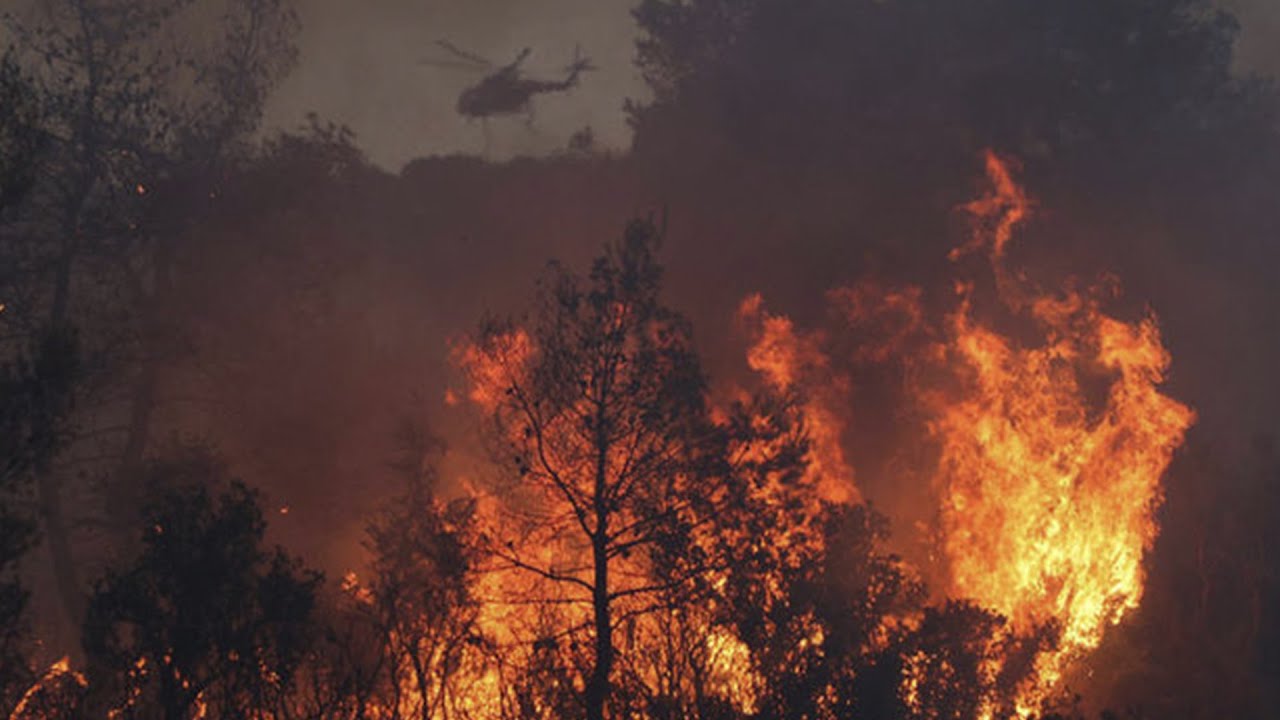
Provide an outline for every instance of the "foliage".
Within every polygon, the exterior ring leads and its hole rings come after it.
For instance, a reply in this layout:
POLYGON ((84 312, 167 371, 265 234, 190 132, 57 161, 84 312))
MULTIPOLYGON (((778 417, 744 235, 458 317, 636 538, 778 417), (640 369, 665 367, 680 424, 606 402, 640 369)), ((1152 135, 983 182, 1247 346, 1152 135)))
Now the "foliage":
POLYGON ((405 488, 368 527, 366 546, 372 556, 370 582, 351 588, 356 612, 368 623, 380 646, 381 700, 391 718, 447 716, 465 712, 473 687, 490 649, 479 623, 479 605, 473 596, 477 560, 473 524, 474 504, 464 498, 448 503, 436 497, 436 442, 410 424, 401 431, 406 453, 398 468, 405 480, 405 488))
POLYGON ((819 148, 843 157, 878 145, 893 155, 913 154, 926 163, 932 154, 974 153, 985 147, 998 147, 1028 158, 1057 155, 1077 145, 1099 143, 1114 149, 1147 133, 1181 132, 1195 126, 1230 120, 1231 95, 1249 87, 1231 73, 1231 52, 1236 30, 1234 19, 1206 0, 1043 2, 1032 5, 1014 0, 977 0, 941 5, 923 0, 891 2, 824 0, 797 5, 775 0, 646 0, 634 12, 643 33, 638 62, 655 94, 655 102, 637 113, 641 128, 671 111, 673 121, 698 128, 697 115, 713 114, 716 128, 728 130, 739 151, 785 153, 788 163, 813 161, 819 148), (727 123, 730 111, 739 122, 727 123))
POLYGON ((16 699, 15 695, 31 678, 28 653, 31 639, 25 634, 28 596, 19 573, 19 564, 36 540, 37 517, 30 479, 33 471, 47 464, 67 438, 69 431, 65 420, 71 406, 73 385, 78 372, 78 351, 74 334, 64 331, 46 333, 34 351, 20 356, 14 364, 0 368, 0 709, 11 708, 16 699))
POLYGON ((216 191, 216 180, 233 158, 240 157, 261 116, 267 92, 296 59, 291 40, 298 25, 290 7, 280 0, 232 0, 217 7, 188 0, 121 2, 114 0, 60 0, 33 5, 28 13, 6 13, 2 19, 7 45, 0 71, 0 149, 5 155, 0 171, 0 288, 7 311, 0 318, 0 355, 11 357, 46 328, 79 327, 85 360, 76 417, 83 433, 62 451, 71 458, 35 473, 36 484, 46 510, 40 519, 50 548, 65 624, 77 627, 83 613, 82 558, 74 557, 85 515, 95 516, 92 525, 127 537, 140 503, 139 488, 127 482, 140 476, 161 391, 160 368, 185 352, 180 323, 174 316, 179 285, 174 258, 216 191), (80 478, 105 476, 101 512, 64 509, 63 492, 84 493, 80 478), (211 42, 195 42, 200 13, 224 10, 211 42), (84 437, 98 441, 93 453, 85 452, 84 437))
POLYGON ((307 652, 311 630, 309 622, 320 577, 277 548, 269 551, 262 546, 265 525, 255 493, 239 482, 228 480, 220 462, 204 449, 188 448, 150 467, 150 499, 144 510, 140 555, 128 565, 108 572, 95 586, 84 630, 85 653, 89 656, 91 707, 118 709, 126 717, 186 718, 199 706, 220 717, 246 716, 276 706, 292 687, 296 670, 307 652))

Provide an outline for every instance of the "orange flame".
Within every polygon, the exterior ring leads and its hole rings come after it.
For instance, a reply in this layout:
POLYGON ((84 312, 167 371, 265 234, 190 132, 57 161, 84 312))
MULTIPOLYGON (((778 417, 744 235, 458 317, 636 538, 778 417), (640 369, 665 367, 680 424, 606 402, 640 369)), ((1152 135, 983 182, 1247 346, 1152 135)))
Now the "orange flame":
POLYGON ((993 263, 997 263, 1001 260, 1017 226, 1029 217, 1032 204, 1025 192, 1014 180, 1008 164, 993 152, 988 150, 985 154, 985 166, 987 176, 992 185, 991 192, 963 206, 979 224, 980 228, 967 243, 952 250, 949 255, 949 259, 956 260, 968 253, 979 249, 989 241, 990 245, 989 253, 993 263), (981 227, 989 224, 990 230, 981 227))
MULTIPOLYGON (((928 396, 933 416, 929 429, 943 449, 936 478, 941 492, 941 526, 954 596, 970 598, 1009 617, 1017 628, 1026 629, 1052 620, 1062 632, 1058 650, 1040 660, 1043 685, 1055 683, 1071 659, 1098 646, 1106 629, 1139 604, 1144 582, 1142 559, 1159 532, 1152 513, 1162 498, 1160 479, 1195 416, 1189 408, 1158 392, 1170 362, 1152 315, 1131 324, 1103 313, 1095 299, 1070 290, 1058 297, 1021 287, 1030 299, 1026 309, 1045 338, 1042 344, 1022 344, 973 319, 967 286, 960 287, 961 305, 950 321, 949 354, 960 382, 959 392, 928 396), (1089 403, 1085 382, 1105 385, 1105 399, 1089 403)), ((988 153, 988 173, 997 193, 967 207, 981 227, 995 221, 994 234, 976 233, 972 248, 988 240, 997 275, 1007 277, 999 266, 1013 227, 1027 216, 1028 201, 997 157, 988 153)), ((1015 311, 1020 305, 1005 297, 1015 311)))
POLYGON ((839 396, 839 390, 847 390, 847 380, 831 374, 828 359, 821 348, 821 340, 818 336, 798 334, 790 318, 765 312, 761 295, 753 294, 744 299, 739 307, 738 316, 754 340, 747 353, 748 365, 763 377, 770 386, 779 391, 805 390, 817 380, 837 392, 820 394, 806 392, 801 410, 810 442, 809 463, 805 480, 815 486, 821 499, 836 503, 856 503, 861 499, 854 481, 854 471, 847 459, 841 440, 844 423, 828 399, 839 396))
MULTIPOLYGON (((1195 416, 1192 410, 1159 392, 1170 362, 1153 315, 1129 323, 1102 311, 1099 290, 1046 293, 1002 265, 1015 230, 1030 217, 1032 203, 1003 160, 990 151, 984 160, 992 191, 962 207, 973 218, 974 235, 948 255, 953 261, 985 249, 1000 298, 1010 312, 1030 319, 1042 340, 1022 342, 975 318, 972 282, 957 282, 958 307, 936 331, 927 328, 918 289, 890 290, 871 283, 830 292, 829 299, 853 328, 874 330, 855 359, 878 364, 898 358, 919 372, 908 373, 909 390, 925 413, 927 437, 941 449, 932 480, 939 497, 939 546, 948 567, 943 595, 973 601, 1010 619, 1014 632, 1027 633, 1050 625, 1059 631, 1057 643, 1036 660, 1037 677, 1018 697, 1020 713, 1036 713, 1071 663, 1099 645, 1105 631, 1140 604, 1144 580, 1143 557, 1159 532, 1153 513, 1162 499, 1161 478, 1195 416), (912 347, 912 335, 941 339, 912 347)), ((841 415, 828 403, 848 393, 848 380, 833 375, 818 336, 798 331, 788 318, 764 313, 759 295, 744 299, 739 313, 756 332, 747 356, 749 365, 779 389, 807 381, 813 398, 802 408, 814 439, 813 471, 851 477, 854 471, 839 444, 841 415)), ((902 696, 910 699, 920 678, 909 677, 902 696)))
POLYGON ((59 702, 58 695, 68 689, 84 689, 87 685, 87 681, 82 673, 72 669, 69 657, 63 657, 51 665, 22 695, 9 715, 9 720, 24 720, 30 718, 39 718, 46 715, 45 705, 52 703, 56 708, 59 702))

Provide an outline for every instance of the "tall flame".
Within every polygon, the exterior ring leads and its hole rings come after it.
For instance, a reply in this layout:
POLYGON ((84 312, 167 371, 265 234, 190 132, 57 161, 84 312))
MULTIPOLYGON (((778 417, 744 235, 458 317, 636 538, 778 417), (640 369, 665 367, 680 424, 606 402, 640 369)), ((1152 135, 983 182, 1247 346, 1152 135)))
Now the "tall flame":
POLYGON ((847 393, 847 380, 831 373, 829 360, 821 348, 821 337, 800 334, 788 317, 768 313, 764 308, 762 295, 752 294, 742 301, 737 314, 752 336, 753 342, 747 353, 748 365, 776 390, 785 392, 799 389, 816 381, 821 382, 835 392, 828 394, 808 393, 801 408, 810 442, 809 463, 806 481, 815 486, 822 499, 837 503, 853 503, 861 500, 854 481, 854 471, 846 456, 841 437, 844 422, 831 400, 847 393))
MULTIPOLYGON (((1152 514, 1162 498, 1161 477, 1195 416, 1190 409, 1159 392, 1170 361, 1152 314, 1132 324, 1102 312, 1094 295, 1068 291, 1056 297, 1029 287, 1002 286, 1002 296, 1013 310, 1029 315, 1044 338, 1040 343, 1023 344, 974 319, 967 285, 960 285, 960 306, 949 321, 947 351, 960 386, 957 392, 930 394, 930 432, 942 445, 937 480, 940 491, 943 548, 950 565, 951 595, 973 599, 1009 617, 1016 628, 1027 629, 1049 621, 1061 632, 1057 651, 1041 659, 1040 676, 1047 686, 1056 681, 1071 658, 1098 646, 1106 629, 1139 605, 1144 583, 1142 560, 1159 531, 1152 514), (1104 386, 1103 399, 1090 404, 1085 386, 1089 381, 1104 386)), ((1027 216, 1028 202, 999 158, 990 153, 986 162, 995 193, 967 206, 980 228, 996 227, 991 234, 976 233, 973 249, 987 241, 997 277, 1009 278, 1001 265, 1013 228, 1027 216)))
MULTIPOLYGON (((889 289, 870 282, 828 293, 840 316, 861 331, 872 327, 875 336, 856 352, 855 364, 904 363, 909 393, 922 411, 926 436, 916 439, 940 449, 932 480, 938 499, 938 547, 947 567, 940 594, 977 603, 1008 618, 1017 634, 1056 629, 1057 641, 1036 659, 1036 680, 1020 694, 1020 710, 1034 714, 1073 661, 1099 645, 1106 629, 1139 605, 1144 585, 1143 557, 1158 535, 1154 512, 1162 499, 1161 478, 1194 418, 1192 410, 1159 392, 1170 362, 1153 314, 1130 323, 1102 311, 1102 288, 1045 292, 1004 266, 1016 230, 1031 216, 1032 203, 1003 159, 989 152, 984 160, 992 191, 961 207, 973 220, 974 234, 948 255, 954 262, 985 250, 1002 304, 1011 315, 1030 321, 1038 341, 1021 341, 976 318, 973 282, 956 282, 957 309, 931 327, 924 316, 919 288, 889 289)), ((813 470, 851 476, 858 459, 847 460, 839 443, 842 414, 832 410, 836 398, 848 397, 848 380, 833 375, 820 337, 798 331, 787 317, 764 314, 758 294, 745 299, 739 312, 756 330, 748 364, 778 388, 792 385, 805 375, 811 397, 804 409, 814 445, 813 470)))

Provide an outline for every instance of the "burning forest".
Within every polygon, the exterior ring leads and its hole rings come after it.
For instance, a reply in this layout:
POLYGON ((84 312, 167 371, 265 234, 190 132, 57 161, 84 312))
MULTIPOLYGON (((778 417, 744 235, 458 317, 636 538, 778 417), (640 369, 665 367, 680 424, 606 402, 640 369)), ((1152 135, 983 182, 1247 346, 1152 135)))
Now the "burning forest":
POLYGON ((366 154, 391 142, 317 113, 280 123, 294 82, 360 44, 359 28, 394 16, 286 0, 16 0, 0 24, 0 718, 19 720, 335 719, 1068 720, 1273 717, 1280 712, 1280 558, 1273 514, 1280 508, 1275 262, 1280 98, 1264 65, 1242 60, 1257 8, 1204 1, 646 0, 620 8, 641 89, 618 110, 628 136, 590 127, 621 76, 603 37, 576 36, 589 12, 523 47, 490 46, 476 27, 514 36, 517 16, 435 8, 420 37, 376 25, 378 38, 449 52, 407 63, 484 74, 421 90, 441 114, 482 85, 498 112, 455 118, 484 139, 447 145, 444 115, 423 126, 398 171, 366 154), (541 61, 534 42, 573 48, 564 80, 541 61))

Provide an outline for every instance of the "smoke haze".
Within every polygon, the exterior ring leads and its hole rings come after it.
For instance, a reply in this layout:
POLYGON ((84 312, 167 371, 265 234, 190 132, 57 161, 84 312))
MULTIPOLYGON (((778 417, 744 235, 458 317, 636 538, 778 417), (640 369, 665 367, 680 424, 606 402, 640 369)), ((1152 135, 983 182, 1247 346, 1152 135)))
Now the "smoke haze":
MULTIPOLYGON (((484 150, 483 132, 478 123, 465 121, 453 109, 458 93, 480 78, 476 73, 421 64, 423 60, 447 58, 435 42, 444 39, 502 65, 527 46, 535 51, 526 65, 533 76, 556 76, 578 44, 600 69, 586 76, 577 92, 536 99, 534 123, 526 128, 523 118, 494 120, 489 155, 492 159, 541 154, 563 148, 573 132, 590 125, 600 147, 622 150, 631 142, 622 106, 627 98, 644 99, 648 91, 634 66, 636 27, 630 15, 632 0, 374 0, 356 3, 345 0, 304 0, 297 5, 302 22, 300 64, 282 84, 269 104, 267 125, 289 130, 301 123, 308 111, 351 126, 371 161, 393 172, 414 157, 484 150)), ((1280 70, 1280 4, 1266 0, 1221 0, 1222 6, 1236 13, 1242 28, 1237 60, 1241 69, 1273 74, 1280 70)))
POLYGON ((298 5, 302 24, 300 65, 279 89, 269 108, 268 124, 288 129, 299 123, 309 110, 352 127, 372 161, 393 171, 414 157, 461 152, 481 153, 485 146, 479 122, 467 122, 454 111, 458 93, 481 78, 483 73, 425 65, 423 61, 452 59, 435 42, 443 39, 500 65, 510 62, 526 46, 534 51, 524 65, 531 77, 558 79, 578 44, 599 69, 585 75, 577 91, 536 98, 533 121, 527 126, 523 117, 491 120, 491 159, 547 152, 564 147, 572 133, 590 125, 600 147, 626 148, 630 138, 622 107, 625 99, 645 97, 645 87, 633 65, 636 30, 629 13, 630 0, 378 0, 356 3, 339 0, 307 0, 298 5))

